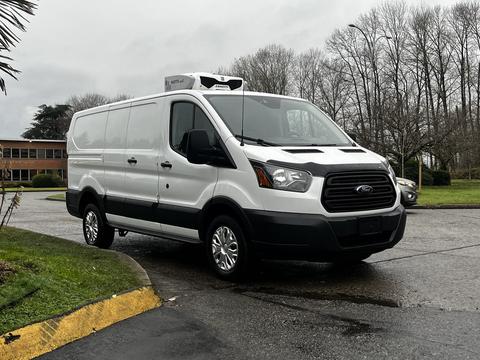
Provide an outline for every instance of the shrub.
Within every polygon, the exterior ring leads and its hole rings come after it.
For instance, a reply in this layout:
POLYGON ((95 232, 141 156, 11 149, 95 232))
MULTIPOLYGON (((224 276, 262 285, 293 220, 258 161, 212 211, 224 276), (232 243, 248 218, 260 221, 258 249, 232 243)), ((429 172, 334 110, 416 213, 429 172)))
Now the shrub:
MULTIPOLYGON (((419 181, 419 165, 418 161, 414 159, 409 159, 405 164, 405 178, 415 181, 418 185, 419 181)), ((422 185, 433 185, 433 179, 432 172, 425 164, 422 168, 422 185)), ((401 171, 400 165, 395 164, 394 169, 398 177, 401 177, 401 171)))
POLYGON ((440 186, 444 186, 451 185, 451 179, 450 174, 448 171, 442 170, 437 170, 432 172, 433 181, 433 185, 440 186))
MULTIPOLYGON (((468 169, 461 169, 463 170, 458 170, 453 173, 452 176, 453 178, 460 179, 469 179, 469 173, 468 169)), ((470 169, 470 174, 472 179, 480 179, 480 167, 475 167, 470 169)))
POLYGON ((30 182, 20 182, 15 186, 31 187, 32 187, 32 183, 30 182))
POLYGON ((32 185, 34 188, 53 187, 59 187, 63 185, 63 181, 60 176, 52 174, 38 174, 33 177, 32 181, 32 185))

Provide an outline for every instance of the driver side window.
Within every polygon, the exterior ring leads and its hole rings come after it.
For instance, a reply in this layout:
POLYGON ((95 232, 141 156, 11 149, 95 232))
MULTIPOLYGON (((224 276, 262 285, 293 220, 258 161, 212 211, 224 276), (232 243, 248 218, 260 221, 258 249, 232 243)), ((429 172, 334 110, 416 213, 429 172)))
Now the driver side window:
POLYGON ((197 105, 189 102, 176 102, 172 104, 171 110, 170 133, 170 144, 173 149, 184 156, 186 155, 187 135, 187 131, 194 129, 202 129, 207 131, 211 146, 215 146, 217 142, 215 131, 207 116, 205 114, 197 105))

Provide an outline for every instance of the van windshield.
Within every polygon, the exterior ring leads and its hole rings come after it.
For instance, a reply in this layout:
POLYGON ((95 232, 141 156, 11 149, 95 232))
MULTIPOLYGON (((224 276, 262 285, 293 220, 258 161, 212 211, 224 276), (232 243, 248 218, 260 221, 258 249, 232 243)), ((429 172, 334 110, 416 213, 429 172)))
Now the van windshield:
MULTIPOLYGON (((273 146, 342 146, 351 145, 350 141, 336 126, 331 119, 309 102, 285 98, 256 95, 245 95, 244 104, 244 140, 249 143, 273 146)), ((242 95, 217 95, 204 95, 235 136, 240 137, 242 117, 242 95)))

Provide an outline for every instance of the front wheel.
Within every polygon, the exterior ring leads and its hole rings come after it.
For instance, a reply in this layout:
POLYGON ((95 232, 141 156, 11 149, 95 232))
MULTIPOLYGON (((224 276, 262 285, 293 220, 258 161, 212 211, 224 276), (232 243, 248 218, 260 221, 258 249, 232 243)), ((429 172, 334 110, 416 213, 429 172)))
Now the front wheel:
POLYGON ((87 244, 101 248, 109 248, 113 242, 114 236, 114 229, 106 224, 103 219, 97 206, 93 204, 88 204, 85 208, 83 216, 83 231, 85 240, 87 244))
POLYGON ((219 277, 225 280, 234 281, 239 280, 247 274, 250 266, 250 253, 248 244, 245 238, 243 230, 237 221, 230 217, 222 215, 214 219, 207 230, 206 237, 206 250, 209 263, 212 268, 219 277))

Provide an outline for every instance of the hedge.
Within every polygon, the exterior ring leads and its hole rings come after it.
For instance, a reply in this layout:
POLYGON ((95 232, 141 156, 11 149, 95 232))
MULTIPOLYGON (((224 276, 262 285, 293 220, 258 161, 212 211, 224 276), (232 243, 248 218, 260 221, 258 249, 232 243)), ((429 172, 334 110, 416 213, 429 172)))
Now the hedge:
POLYGON ((433 185, 438 186, 446 186, 451 185, 451 179, 450 174, 448 171, 442 170, 436 170, 432 172, 433 181, 433 185))
POLYGON ((60 176, 52 174, 36 174, 32 179, 32 186, 35 188, 57 187, 59 187, 63 185, 63 181, 60 176))

